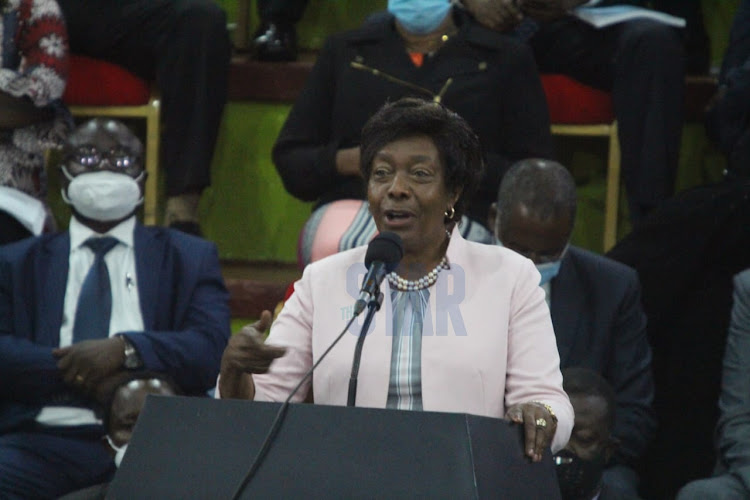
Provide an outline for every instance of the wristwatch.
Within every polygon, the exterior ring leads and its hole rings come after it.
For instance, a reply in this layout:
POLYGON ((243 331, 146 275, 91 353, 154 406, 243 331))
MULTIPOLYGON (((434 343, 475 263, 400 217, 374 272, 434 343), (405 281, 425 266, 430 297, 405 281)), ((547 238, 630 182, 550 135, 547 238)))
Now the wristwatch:
POLYGON ((143 363, 137 351, 131 342, 123 335, 119 333, 118 337, 123 341, 124 347, 124 352, 125 358, 123 364, 124 368, 131 370, 137 369, 142 367, 143 363))

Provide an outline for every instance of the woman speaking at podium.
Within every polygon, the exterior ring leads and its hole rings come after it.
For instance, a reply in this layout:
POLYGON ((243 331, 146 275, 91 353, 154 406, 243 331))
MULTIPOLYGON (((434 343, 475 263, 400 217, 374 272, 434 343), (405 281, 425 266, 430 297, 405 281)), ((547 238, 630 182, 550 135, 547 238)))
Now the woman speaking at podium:
MULTIPOLYGON (((361 136, 361 171, 367 183, 369 207, 379 232, 395 232, 403 242, 403 257, 379 286, 384 297, 365 338, 357 380, 355 406, 464 413, 510 419, 524 426, 526 455, 538 462, 546 446, 558 451, 567 443, 573 424, 573 411, 563 387, 551 318, 534 264, 526 258, 501 247, 464 241, 455 227, 480 180, 483 164, 479 140, 462 118, 438 104, 408 97, 384 106, 366 123, 361 136)), ((360 247, 325 258, 308 266, 263 343, 262 334, 270 324, 270 313, 264 312, 260 321, 232 337, 223 355, 217 393, 223 398, 245 398, 263 401, 284 401, 345 328, 354 312, 367 249, 360 247)), ((359 316, 319 365, 291 400, 302 401, 308 396, 318 404, 346 405, 354 351, 363 321, 359 316)))

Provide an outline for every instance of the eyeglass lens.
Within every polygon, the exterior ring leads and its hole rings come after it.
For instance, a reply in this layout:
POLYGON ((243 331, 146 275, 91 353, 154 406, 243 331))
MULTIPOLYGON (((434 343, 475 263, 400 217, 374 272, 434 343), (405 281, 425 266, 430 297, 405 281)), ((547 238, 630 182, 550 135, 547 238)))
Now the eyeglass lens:
POLYGON ((110 166, 120 169, 131 169, 140 164, 140 157, 124 148, 114 148, 108 151, 101 151, 97 148, 92 146, 82 146, 75 149, 69 157, 70 160, 86 168, 92 168, 100 166, 102 162, 106 159, 110 166))

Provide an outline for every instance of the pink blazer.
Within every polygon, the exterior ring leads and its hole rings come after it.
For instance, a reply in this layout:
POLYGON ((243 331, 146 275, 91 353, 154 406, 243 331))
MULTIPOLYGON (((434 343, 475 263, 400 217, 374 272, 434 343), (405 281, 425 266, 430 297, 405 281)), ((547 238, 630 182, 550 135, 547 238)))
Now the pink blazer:
MULTIPOLYGON (((561 449, 568 441, 574 421, 573 410, 563 389, 554 332, 542 289, 538 286, 539 276, 532 262, 502 247, 467 242, 454 230, 447 253, 451 269, 441 271, 438 280, 430 289, 430 315, 424 319, 422 346, 422 394, 424 410, 465 413, 502 418, 507 407, 520 402, 541 401, 551 405, 558 418, 558 428, 552 444, 553 451, 561 449)), ((367 247, 361 247, 326 258, 308 266, 271 329, 267 343, 287 347, 287 354, 273 362, 268 374, 254 376, 257 401, 284 401, 303 375, 329 346, 349 320, 365 270, 363 262, 367 247)), ((392 337, 392 316, 389 284, 386 279, 380 288, 385 297, 382 308, 377 312, 364 344, 358 381, 357 406, 385 408, 389 383, 392 337)), ((315 371, 312 384, 315 404, 345 405, 355 343, 364 317, 364 312, 315 371)), ((293 399, 300 402, 309 390, 308 382, 293 399)))

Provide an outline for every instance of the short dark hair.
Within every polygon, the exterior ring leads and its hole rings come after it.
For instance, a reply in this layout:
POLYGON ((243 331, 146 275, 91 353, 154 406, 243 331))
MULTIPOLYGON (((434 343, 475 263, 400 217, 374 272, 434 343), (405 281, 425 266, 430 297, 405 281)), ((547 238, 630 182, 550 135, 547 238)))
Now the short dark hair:
POLYGON ((445 183, 449 191, 461 190, 461 194, 454 208, 457 220, 466 210, 467 200, 471 199, 478 186, 484 167, 484 161, 479 139, 464 119, 441 104, 416 98, 403 98, 391 103, 387 103, 368 120, 361 133, 361 170, 365 179, 369 180, 373 161, 377 152, 388 144, 400 139, 423 135, 430 138, 438 150, 442 164, 445 183))
POLYGON ((527 208, 534 217, 544 221, 555 218, 567 213, 570 218, 570 230, 572 230, 575 220, 577 205, 577 199, 575 182, 570 172, 562 165, 554 161, 534 158, 522 160, 511 166, 504 176, 499 188, 497 204, 501 227, 507 227, 513 208, 521 204, 527 208))
POLYGON ((610 431, 614 428, 616 408, 615 392, 606 379, 596 372, 590 369, 581 367, 572 367, 562 370, 563 382, 563 388, 568 395, 591 396, 601 397, 606 402, 607 410, 606 419, 610 431))

